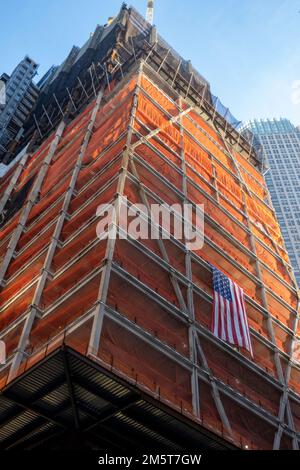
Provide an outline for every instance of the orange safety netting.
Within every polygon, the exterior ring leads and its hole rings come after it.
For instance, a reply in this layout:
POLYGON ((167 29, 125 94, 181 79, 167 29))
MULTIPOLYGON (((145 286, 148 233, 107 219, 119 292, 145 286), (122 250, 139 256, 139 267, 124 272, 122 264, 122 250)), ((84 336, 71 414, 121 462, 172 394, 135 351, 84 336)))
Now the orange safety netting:
MULTIPOLYGON (((38 197, 31 209, 6 272, 5 283, 0 293, 0 331, 6 343, 9 358, 16 352, 24 326, 25 315, 30 311, 46 261, 50 256, 50 272, 39 298, 38 307, 42 314, 34 322, 26 343, 26 357, 20 366, 19 374, 64 342, 86 355, 90 342, 94 317, 84 318, 106 308, 99 346, 93 352, 106 366, 213 431, 229 438, 229 432, 224 428, 209 378, 210 371, 228 392, 220 394, 224 409, 233 431, 232 438, 236 444, 253 448, 271 449, 276 429, 239 402, 238 397, 242 397, 273 417, 278 417, 281 393, 275 382, 279 380, 267 314, 273 318, 275 340, 283 367, 286 372, 297 305, 297 297, 286 264, 288 260, 278 223, 271 209, 264 203, 267 193, 263 177, 245 156, 226 144, 212 124, 194 109, 179 118, 180 111, 188 109, 186 103, 174 102, 143 74, 139 93, 136 76, 122 87, 116 84, 110 95, 108 89, 96 117, 66 214, 62 210, 95 104, 95 99, 66 128, 59 142, 40 188, 38 197), (163 251, 156 239, 118 240, 112 243, 97 238, 97 207, 115 200, 117 191, 121 191, 130 204, 163 202, 182 206, 185 201, 204 205, 205 215, 204 247, 190 254, 189 261, 183 241, 163 240, 163 251), (253 359, 242 348, 238 351, 211 338, 212 302, 212 278, 209 263, 214 265, 243 287, 254 355, 253 359), (199 338, 209 369, 199 376, 200 416, 193 415, 191 349, 191 325, 202 332, 199 338), (124 151, 128 142, 134 144, 129 150, 133 154, 127 168, 124 151), (62 223, 58 241, 53 238, 58 223, 62 223), (136 114, 133 121, 134 94, 138 92, 136 114), (239 355, 246 361, 253 361, 253 368, 245 367, 239 355), (259 273, 256 260, 261 261, 259 273), (107 284, 107 291, 101 290, 107 284)), ((16 194, 33 175, 35 183, 54 138, 53 133, 28 160, 12 193, 16 194)), ((21 209, 1 227, 0 258, 6 256, 8 243, 20 219, 21 209)), ((299 395, 300 371, 296 360, 292 365, 289 386, 299 395)), ((296 430, 300 429, 300 405, 295 399, 291 404, 296 430)), ((8 187, 13 169, 0 182, 1 191, 8 187)), ((291 440, 283 434, 281 448, 290 448, 291 440)), ((200 355, 196 354, 197 369, 202 372, 204 367, 200 355)), ((7 371, 0 373, 0 388, 7 379, 7 371)), ((174 234, 174 220, 169 231, 174 234)))
POLYGON ((156 350, 150 345, 140 339, 129 331, 108 319, 105 318, 102 333, 101 343, 98 354, 100 358, 122 372, 135 381, 145 386, 154 392, 158 393, 160 397, 175 405, 188 411, 192 411, 191 394, 191 388, 190 374, 178 364, 156 350))

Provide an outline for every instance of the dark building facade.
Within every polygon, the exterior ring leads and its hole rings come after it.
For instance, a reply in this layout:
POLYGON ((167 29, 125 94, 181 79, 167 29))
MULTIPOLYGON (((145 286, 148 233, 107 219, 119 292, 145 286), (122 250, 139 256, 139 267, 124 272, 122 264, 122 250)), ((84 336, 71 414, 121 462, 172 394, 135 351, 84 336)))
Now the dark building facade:
POLYGON ((37 100, 39 91, 37 86, 34 84, 33 79, 37 72, 38 66, 30 57, 26 56, 16 67, 10 76, 4 73, 0 78, 5 85, 5 104, 0 109, 0 161, 8 162, 14 150, 16 142, 22 140, 23 131, 23 127, 30 115, 34 107, 37 100))

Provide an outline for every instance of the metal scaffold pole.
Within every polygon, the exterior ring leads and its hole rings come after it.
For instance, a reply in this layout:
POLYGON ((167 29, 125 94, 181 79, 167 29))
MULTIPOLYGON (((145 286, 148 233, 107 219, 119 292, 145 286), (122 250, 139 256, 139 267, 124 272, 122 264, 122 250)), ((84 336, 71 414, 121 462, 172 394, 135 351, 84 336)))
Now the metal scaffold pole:
MULTIPOLYGON (((115 239, 108 237, 105 258, 106 262, 102 274, 98 293, 97 304, 93 317, 93 323, 89 343, 88 354, 92 356, 97 356, 99 347, 105 311, 105 307, 108 290, 109 281, 111 272, 115 245, 115 239)), ((123 195, 125 182, 127 174, 130 156, 130 151, 132 143, 132 139, 139 92, 140 90, 140 83, 142 72, 142 65, 139 70, 137 83, 134 92, 130 116, 130 120, 128 128, 126 144, 122 159, 122 169, 118 181, 116 207, 114 218, 108 228, 108 232, 117 228, 119 223, 120 199, 123 195)))
MULTIPOLYGON (((34 293, 32 303, 30 307, 20 339, 17 352, 13 360, 10 370, 9 380, 12 380, 17 373, 20 365, 22 361, 28 340, 32 327, 35 321, 40 315, 40 304, 44 288, 47 281, 51 276, 51 267, 53 259, 59 243, 61 232, 68 215, 69 206, 74 193, 78 176, 82 167, 82 163, 86 152, 87 147, 91 137, 97 114, 99 110, 105 88, 101 88, 96 99, 82 144, 80 150, 77 160, 72 173, 69 185, 64 197, 63 205, 56 223, 52 237, 38 281, 34 293)), ((53 151, 53 156, 55 151, 56 147, 53 151)))

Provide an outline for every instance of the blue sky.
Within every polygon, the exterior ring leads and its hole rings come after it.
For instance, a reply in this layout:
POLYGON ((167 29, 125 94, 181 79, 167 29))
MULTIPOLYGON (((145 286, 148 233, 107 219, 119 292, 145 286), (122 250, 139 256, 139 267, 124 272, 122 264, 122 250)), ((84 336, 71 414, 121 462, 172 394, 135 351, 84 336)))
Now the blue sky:
MULTIPOLYGON (((296 124, 300 124, 300 103, 292 104, 292 86, 295 81, 300 79, 300 0, 155 0, 155 22, 161 35, 186 59, 191 59, 193 65, 210 81, 213 91, 239 120, 247 120, 256 117, 286 117, 296 124)), ((40 64, 40 75, 53 64, 58 64, 63 60, 73 44, 82 45, 98 23, 104 24, 108 17, 118 13, 122 0, 0 0, 0 72, 10 73, 15 65, 26 53, 40 64)), ((127 2, 144 14, 146 9, 146 0, 134 0, 127 2)))

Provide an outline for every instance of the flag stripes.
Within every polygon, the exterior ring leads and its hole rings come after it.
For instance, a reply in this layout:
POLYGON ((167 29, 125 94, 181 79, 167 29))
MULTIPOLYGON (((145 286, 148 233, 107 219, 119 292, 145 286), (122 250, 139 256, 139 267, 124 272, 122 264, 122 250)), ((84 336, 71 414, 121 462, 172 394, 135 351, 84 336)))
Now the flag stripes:
POLYGON ((253 357, 253 353, 248 323, 245 306, 243 289, 228 278, 216 268, 212 266, 213 272, 213 281, 214 299, 213 312, 212 331, 215 336, 222 340, 234 345, 244 348, 250 352, 253 357))

